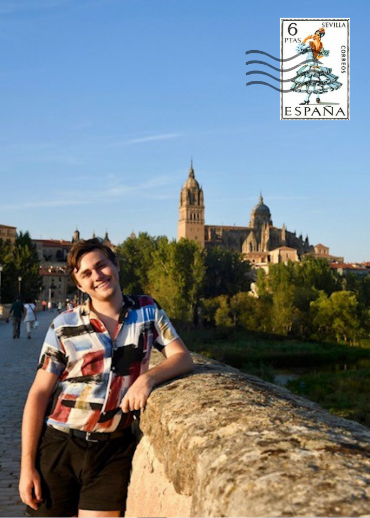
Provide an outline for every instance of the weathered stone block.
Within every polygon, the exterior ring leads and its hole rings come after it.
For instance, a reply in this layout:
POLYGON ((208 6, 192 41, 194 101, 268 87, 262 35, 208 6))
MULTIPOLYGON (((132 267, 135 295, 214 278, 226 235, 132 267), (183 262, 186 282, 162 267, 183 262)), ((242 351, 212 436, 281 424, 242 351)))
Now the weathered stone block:
POLYGON ((154 390, 142 415, 140 426, 145 438, 135 454, 132 481, 129 492, 127 516, 267 516, 359 516, 370 515, 370 430, 354 422, 332 416, 317 404, 296 396, 285 389, 268 383, 217 362, 193 355, 196 365, 195 373, 163 385, 154 390), (140 501, 140 509, 135 505, 140 501))

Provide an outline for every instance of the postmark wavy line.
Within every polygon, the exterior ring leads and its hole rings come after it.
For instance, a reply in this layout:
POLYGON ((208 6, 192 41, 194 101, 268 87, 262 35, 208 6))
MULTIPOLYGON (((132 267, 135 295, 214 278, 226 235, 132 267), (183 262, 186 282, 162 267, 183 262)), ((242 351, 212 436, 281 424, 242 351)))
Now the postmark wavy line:
POLYGON ((260 84, 265 85, 276 90, 277 91, 285 93, 289 93, 293 91, 291 89, 287 90, 277 88, 270 84, 263 81, 252 81, 247 83, 246 82, 246 86, 249 86, 255 84, 260 84))
POLYGON ((250 51, 246 51, 246 54, 256 53, 263 54, 277 61, 282 62, 286 62, 295 59, 296 57, 301 55, 301 53, 297 53, 297 54, 289 58, 284 59, 280 59, 273 56, 263 51, 257 50, 248 50, 250 51))
MULTIPOLYGON (((289 69, 280 69, 273 66, 263 61, 255 60, 248 61, 247 60, 246 65, 255 64, 262 64, 267 66, 279 72, 288 72, 293 70, 297 68, 302 65, 314 62, 316 61, 313 59, 309 59, 311 60, 305 60, 293 67, 289 69)), ((322 64, 322 62, 318 61, 315 62, 322 64)))
POLYGON ((270 77, 279 82, 293 82, 293 78, 282 80, 284 79, 281 79, 277 78, 270 74, 269 73, 258 70, 254 70, 254 71, 247 72, 246 75, 259 74, 266 75, 270 77))

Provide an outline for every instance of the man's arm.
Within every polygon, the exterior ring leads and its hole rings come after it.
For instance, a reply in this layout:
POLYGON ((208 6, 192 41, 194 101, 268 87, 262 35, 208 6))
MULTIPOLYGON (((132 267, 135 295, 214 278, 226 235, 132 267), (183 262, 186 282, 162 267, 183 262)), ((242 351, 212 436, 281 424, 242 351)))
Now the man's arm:
POLYGON ((137 379, 128 390, 123 399, 121 405, 122 411, 126 413, 133 410, 138 410, 144 407, 152 389, 157 385, 163 382, 189 372, 194 369, 193 361, 189 352, 181 339, 177 338, 166 346, 162 352, 166 359, 158 365, 141 375, 137 379))
POLYGON ((37 503, 42 500, 40 477, 36 469, 35 464, 37 449, 48 404, 58 379, 58 376, 40 369, 37 373, 33 384, 30 389, 27 401, 24 409, 22 427, 22 447, 21 470, 19 489, 21 500, 35 510, 37 509, 37 503))

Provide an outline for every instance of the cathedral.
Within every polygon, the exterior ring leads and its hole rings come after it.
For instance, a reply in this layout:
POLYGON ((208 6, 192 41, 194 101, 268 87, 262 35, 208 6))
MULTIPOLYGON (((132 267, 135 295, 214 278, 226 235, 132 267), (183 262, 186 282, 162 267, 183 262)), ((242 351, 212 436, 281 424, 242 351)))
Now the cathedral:
POLYGON ((288 260, 297 261, 305 254, 310 254, 323 257, 330 258, 329 249, 323 245, 311 246, 308 237, 297 236, 295 232, 288 231, 285 225, 280 228, 274 226, 272 221, 269 207, 265 204, 261 193, 258 203, 251 211, 249 226, 239 226, 211 225, 205 224, 205 210, 203 189, 196 180, 192 161, 188 177, 181 190, 179 211, 178 234, 178 239, 185 238, 198 242, 203 248, 218 247, 242 253, 253 265, 260 266, 270 263, 284 262, 288 260))

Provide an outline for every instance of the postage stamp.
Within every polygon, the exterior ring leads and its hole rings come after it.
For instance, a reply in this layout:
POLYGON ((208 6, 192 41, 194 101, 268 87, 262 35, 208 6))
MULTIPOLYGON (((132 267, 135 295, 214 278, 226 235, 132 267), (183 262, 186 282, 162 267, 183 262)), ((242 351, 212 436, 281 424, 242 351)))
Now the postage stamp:
POLYGON ((326 19, 304 19, 282 18, 280 22, 280 42, 281 46, 280 57, 280 120, 350 120, 350 20, 340 18, 326 19))

